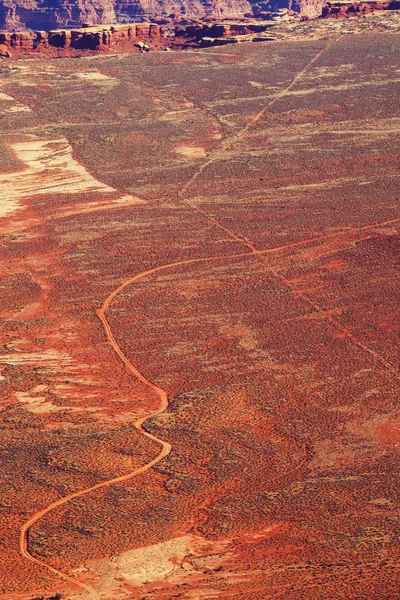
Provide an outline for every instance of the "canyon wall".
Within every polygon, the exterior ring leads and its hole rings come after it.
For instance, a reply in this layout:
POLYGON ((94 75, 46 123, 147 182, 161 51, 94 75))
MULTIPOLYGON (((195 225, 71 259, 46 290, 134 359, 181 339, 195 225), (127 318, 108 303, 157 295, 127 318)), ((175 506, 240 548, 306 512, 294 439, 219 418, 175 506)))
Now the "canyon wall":
POLYGON ((100 26, 77 29, 60 29, 45 31, 0 32, 0 57, 2 48, 4 53, 7 49, 28 51, 41 47, 48 47, 81 50, 102 50, 125 41, 134 43, 159 39, 164 36, 165 28, 153 23, 140 23, 134 24, 107 26, 100 26))
POLYGON ((326 0, 268 0, 264 1, 252 0, 77 0, 73 3, 69 0, 0 0, 0 29, 19 29, 28 28, 34 30, 48 30, 57 28, 78 27, 85 23, 89 23, 93 25, 109 23, 123 23, 135 21, 142 21, 146 18, 153 19, 169 18, 175 20, 180 18, 199 19, 206 17, 231 17, 256 16, 268 12, 273 12, 280 8, 287 8, 311 16, 320 15, 326 0))
MULTIPOLYGON (((160 49, 169 45, 170 39, 170 31, 167 27, 152 23, 144 22, 139 23, 107 25, 70 29, 57 29, 47 32, 43 30, 14 32, 8 31, 0 32, 0 57, 6 58, 33 50, 45 48, 52 48, 80 50, 106 50, 112 47, 121 47, 126 50, 137 48, 142 52, 153 48, 160 49)), ((175 28, 176 47, 185 45, 189 42, 198 43, 203 39, 215 39, 232 38, 239 35, 259 33, 265 31, 270 25, 258 23, 238 24, 232 23, 217 25, 198 24, 191 26, 175 28)))

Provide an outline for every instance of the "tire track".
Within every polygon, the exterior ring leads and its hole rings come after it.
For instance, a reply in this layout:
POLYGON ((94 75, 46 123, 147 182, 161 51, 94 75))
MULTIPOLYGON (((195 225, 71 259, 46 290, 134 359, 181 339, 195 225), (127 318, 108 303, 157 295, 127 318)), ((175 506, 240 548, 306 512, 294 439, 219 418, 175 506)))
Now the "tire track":
MULTIPOLYGON (((340 40, 342 35, 333 39, 314 56, 305 66, 301 71, 297 73, 289 85, 282 90, 255 115, 238 133, 231 136, 224 141, 221 145, 211 156, 208 160, 204 162, 189 180, 181 189, 178 194, 181 199, 185 200, 185 195, 189 188, 207 168, 217 160, 235 143, 241 140, 251 127, 259 121, 269 109, 273 106, 289 92, 304 75, 320 57, 340 40)), ((186 200, 187 203, 197 210, 197 207, 188 200, 186 200)))
MULTIPOLYGON (((287 281, 272 267, 267 264, 263 256, 271 250, 260 250, 248 239, 239 235, 221 223, 219 219, 199 207, 192 201, 185 197, 188 190, 208 167, 221 157, 233 144, 241 140, 251 127, 257 123, 269 109, 287 94, 322 55, 342 39, 342 34, 332 40, 314 56, 294 78, 290 84, 280 92, 268 103, 236 134, 226 139, 224 143, 214 152, 208 160, 204 162, 178 193, 181 200, 235 240, 245 245, 256 255, 260 256, 262 261, 273 276, 284 285, 296 296, 300 298, 315 309, 318 313, 323 315, 330 323, 356 346, 368 353, 378 361, 398 379, 400 379, 399 370, 390 363, 376 351, 365 344, 347 328, 334 319, 322 306, 313 300, 305 293, 297 289, 287 281)), ((335 237, 338 233, 332 233, 315 238, 315 241, 335 237)), ((361 228, 350 228, 346 231, 360 231, 380 225, 369 225, 361 228)), ((311 241, 311 240, 291 244, 286 247, 293 247, 302 245, 311 241)), ((380 226, 398 222, 400 218, 384 222, 380 226)))

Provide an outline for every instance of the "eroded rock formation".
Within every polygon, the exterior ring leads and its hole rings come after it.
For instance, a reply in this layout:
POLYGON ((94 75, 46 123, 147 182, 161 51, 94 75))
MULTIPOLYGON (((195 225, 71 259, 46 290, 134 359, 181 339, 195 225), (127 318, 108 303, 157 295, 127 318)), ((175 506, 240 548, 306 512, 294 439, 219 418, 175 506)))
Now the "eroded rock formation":
POLYGON ((236 23, 206 24, 200 23, 185 27, 175 27, 175 35, 178 37, 185 36, 183 37, 203 38, 207 37, 214 38, 223 38, 240 35, 244 35, 254 33, 259 33, 265 31, 267 27, 264 23, 236 23))
POLYGON ((57 48, 70 48, 80 50, 100 50, 125 41, 146 40, 152 40, 161 38, 165 32, 165 28, 153 23, 140 23, 136 24, 91 27, 76 29, 58 29, 47 32, 43 31, 25 32, 0 32, 0 45, 6 49, 11 47, 12 48, 28 51, 43 46, 49 46, 57 48))
POLYGON ((57 28, 78 27, 85 23, 96 25, 108 23, 123 23, 148 19, 170 18, 175 21, 180 18, 200 19, 206 17, 235 17, 252 16, 275 11, 281 7, 311 16, 317 16, 321 13, 325 0, 185 0, 77 0, 73 3, 68 0, 0 0, 0 28, 6 29, 25 28, 36 30, 49 30, 57 28))
POLYGON ((178 26, 172 30, 154 23, 134 23, 123 25, 96 26, 72 29, 55 29, 48 32, 41 30, 36 31, 0 32, 0 51, 3 47, 2 58, 10 57, 9 49, 11 48, 23 54, 36 49, 47 48, 102 51, 107 50, 111 47, 120 48, 127 50, 136 48, 142 51, 149 50, 150 46, 157 49, 168 47, 171 37, 174 41, 174 47, 200 44, 201 46, 218 45, 237 42, 237 36, 249 35, 264 32, 271 26, 272 22, 249 23, 211 24, 200 23, 186 27, 178 26))
POLYGON ((368 14, 377 10, 396 9, 400 9, 400 2, 394 2, 386 1, 380 2, 373 0, 369 1, 359 2, 327 2, 322 11, 322 17, 331 17, 338 18, 368 14))

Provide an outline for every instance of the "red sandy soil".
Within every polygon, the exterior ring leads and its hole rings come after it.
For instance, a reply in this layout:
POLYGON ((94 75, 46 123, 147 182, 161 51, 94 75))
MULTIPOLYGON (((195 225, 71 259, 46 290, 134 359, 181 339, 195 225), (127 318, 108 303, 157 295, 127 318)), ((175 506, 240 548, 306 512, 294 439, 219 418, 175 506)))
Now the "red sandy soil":
POLYGON ((399 388, 397 296, 400 217, 396 183, 398 117, 396 35, 371 34, 193 52, 2 64, 1 106, 0 187, 2 197, 1 300, 2 465, 1 544, 6 547, 0 571, 0 599, 14 600, 62 591, 63 598, 174 598, 395 599, 398 587, 397 481, 400 420, 396 403, 399 388))

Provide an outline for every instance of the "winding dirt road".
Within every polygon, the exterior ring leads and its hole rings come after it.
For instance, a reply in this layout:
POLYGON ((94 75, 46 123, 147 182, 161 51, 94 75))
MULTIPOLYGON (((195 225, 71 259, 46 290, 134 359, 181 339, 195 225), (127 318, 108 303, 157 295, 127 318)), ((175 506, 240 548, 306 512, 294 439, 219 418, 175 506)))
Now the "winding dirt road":
POLYGON ((108 296, 97 313, 106 333, 109 343, 126 366, 127 371, 156 393, 160 400, 158 409, 139 419, 134 423, 135 428, 145 436, 161 446, 161 450, 156 457, 146 464, 125 475, 119 476, 99 483, 83 490, 69 494, 52 503, 32 516, 23 525, 20 535, 20 552, 25 558, 38 565, 45 568, 88 593, 91 600, 98 600, 98 595, 92 587, 78 581, 67 574, 55 568, 48 563, 33 556, 29 550, 29 531, 31 527, 48 513, 76 498, 84 496, 96 490, 129 480, 150 469, 170 453, 172 447, 169 443, 154 436, 143 428, 143 424, 151 418, 165 411, 168 405, 167 391, 147 380, 144 376, 130 361, 122 351, 113 334, 105 314, 113 299, 126 287, 145 277, 163 270, 186 264, 190 264, 220 259, 231 259, 249 255, 253 253, 243 253, 224 257, 201 258, 181 261, 157 267, 139 274, 125 281, 108 296))
MULTIPOLYGON (((179 261, 156 267, 138 274, 126 280, 107 297, 97 314, 103 326, 109 342, 115 352, 124 363, 128 372, 143 383, 159 397, 160 403, 158 409, 139 419, 134 424, 135 428, 148 438, 152 440, 161 446, 161 450, 157 456, 148 463, 130 473, 104 481, 83 490, 69 494, 52 503, 32 516, 23 525, 20 536, 20 551, 25 558, 38 565, 45 568, 88 593, 91 600, 98 600, 98 596, 93 588, 78 581, 67 574, 53 567, 48 563, 37 558, 29 552, 29 529, 48 513, 76 498, 87 495, 96 490, 132 479, 150 469, 169 454, 172 446, 167 442, 152 435, 143 428, 144 423, 151 418, 165 411, 168 407, 168 398, 165 390, 149 381, 131 362, 122 351, 113 334, 106 317, 106 312, 115 297, 128 286, 146 277, 168 269, 181 266, 199 263, 231 260, 248 257, 254 257, 278 252, 287 249, 320 241, 324 239, 348 234, 349 230, 333 233, 265 250, 258 250, 254 248, 253 251, 223 256, 206 257, 179 261)), ((354 228, 354 231, 361 231, 398 222, 400 218, 370 225, 359 228, 354 228)), ((385 362, 377 355, 387 368, 393 371, 393 367, 385 362)), ((363 349, 370 351, 364 344, 363 349)), ((290 473, 282 473, 282 477, 290 473)), ((356 344, 356 340, 351 340, 356 344)))

